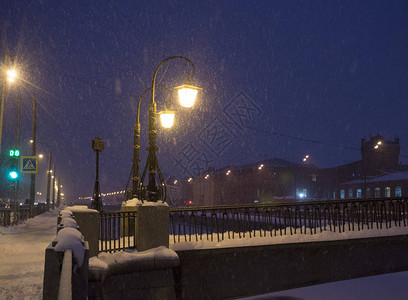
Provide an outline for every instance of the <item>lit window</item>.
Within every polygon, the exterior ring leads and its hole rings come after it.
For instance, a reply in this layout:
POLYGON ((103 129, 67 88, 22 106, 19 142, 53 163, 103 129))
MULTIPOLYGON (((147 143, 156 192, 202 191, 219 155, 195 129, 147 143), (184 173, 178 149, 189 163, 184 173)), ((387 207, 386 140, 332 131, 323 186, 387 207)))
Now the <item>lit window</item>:
POLYGON ((359 198, 363 197, 362 196, 362 190, 361 189, 357 189, 356 193, 356 197, 359 198))
POLYGON ((333 199, 336 199, 336 192, 334 190, 333 195, 333 199))
POLYGON ((381 196, 381 189, 378 187, 376 187, 374 193, 374 197, 376 198, 380 198, 381 196))
POLYGON ((312 181, 316 182, 317 181, 317 177, 316 174, 313 174, 312 177, 312 181))
POLYGON ((389 198, 391 195, 391 188, 390 187, 386 187, 385 190, 385 197, 389 198))
POLYGON ((345 191, 343 188, 340 192, 340 198, 343 199, 345 198, 345 191))
POLYGON ((307 197, 307 189, 296 189, 296 193, 298 197, 302 199, 307 197))
POLYGON ((352 189, 348 189, 348 198, 352 198, 353 196, 353 190, 352 189))
POLYGON ((395 197, 402 197, 402 191, 401 186, 400 188, 399 186, 395 188, 395 197))

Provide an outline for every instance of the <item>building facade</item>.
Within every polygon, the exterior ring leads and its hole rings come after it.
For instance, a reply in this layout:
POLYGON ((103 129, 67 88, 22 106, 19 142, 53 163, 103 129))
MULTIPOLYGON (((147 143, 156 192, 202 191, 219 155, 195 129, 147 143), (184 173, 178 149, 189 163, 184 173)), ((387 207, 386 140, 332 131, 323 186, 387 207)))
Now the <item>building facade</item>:
POLYGON ((255 162, 251 164, 239 166, 228 166, 218 169, 211 168, 199 175, 185 180, 184 196, 186 205, 202 206, 289 202, 297 201, 357 198, 408 197, 408 166, 399 164, 400 147, 399 139, 387 140, 379 135, 369 137, 369 139, 361 139, 361 160, 331 168, 320 169, 312 165, 295 163, 277 158, 255 162))

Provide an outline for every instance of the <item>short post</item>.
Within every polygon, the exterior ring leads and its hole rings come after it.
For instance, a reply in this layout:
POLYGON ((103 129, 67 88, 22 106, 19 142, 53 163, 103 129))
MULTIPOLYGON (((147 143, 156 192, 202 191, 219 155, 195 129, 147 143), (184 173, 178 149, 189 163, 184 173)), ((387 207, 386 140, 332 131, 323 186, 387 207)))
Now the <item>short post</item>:
POLYGON ((89 257, 97 256, 99 253, 99 214, 97 211, 89 209, 76 209, 74 205, 74 207, 66 208, 71 210, 79 227, 81 232, 85 239, 89 244, 89 257))
MULTIPOLYGON (((169 247, 169 206, 165 203, 161 204, 160 202, 153 202, 160 205, 140 205, 136 206, 137 213, 136 224, 136 247, 137 251, 144 251, 153 248, 161 246, 169 247)), ((147 203, 153 203, 151 202, 144 202, 147 203)))

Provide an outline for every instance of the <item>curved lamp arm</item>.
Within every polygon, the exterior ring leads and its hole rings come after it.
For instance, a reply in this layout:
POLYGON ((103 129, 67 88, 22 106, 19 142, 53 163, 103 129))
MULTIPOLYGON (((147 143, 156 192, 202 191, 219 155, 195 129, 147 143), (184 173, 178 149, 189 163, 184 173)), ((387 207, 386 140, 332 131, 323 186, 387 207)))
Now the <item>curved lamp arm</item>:
POLYGON ((156 69, 153 76, 151 90, 152 88, 151 99, 151 103, 154 103, 155 89, 155 83, 157 74, 161 66, 165 63, 170 60, 176 59, 180 59, 184 60, 190 64, 192 66, 193 70, 192 74, 194 77, 195 73, 195 67, 193 63, 187 58, 182 56, 173 56, 167 58, 160 63, 156 69))

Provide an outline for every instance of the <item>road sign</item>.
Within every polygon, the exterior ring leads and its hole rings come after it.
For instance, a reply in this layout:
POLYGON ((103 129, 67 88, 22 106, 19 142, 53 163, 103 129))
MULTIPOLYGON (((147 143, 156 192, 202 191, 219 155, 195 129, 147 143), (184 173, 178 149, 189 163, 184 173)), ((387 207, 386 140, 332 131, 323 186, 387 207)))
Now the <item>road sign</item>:
POLYGON ((20 169, 22 173, 38 173, 38 157, 36 156, 21 156, 20 163, 21 161, 20 168, 20 169))

